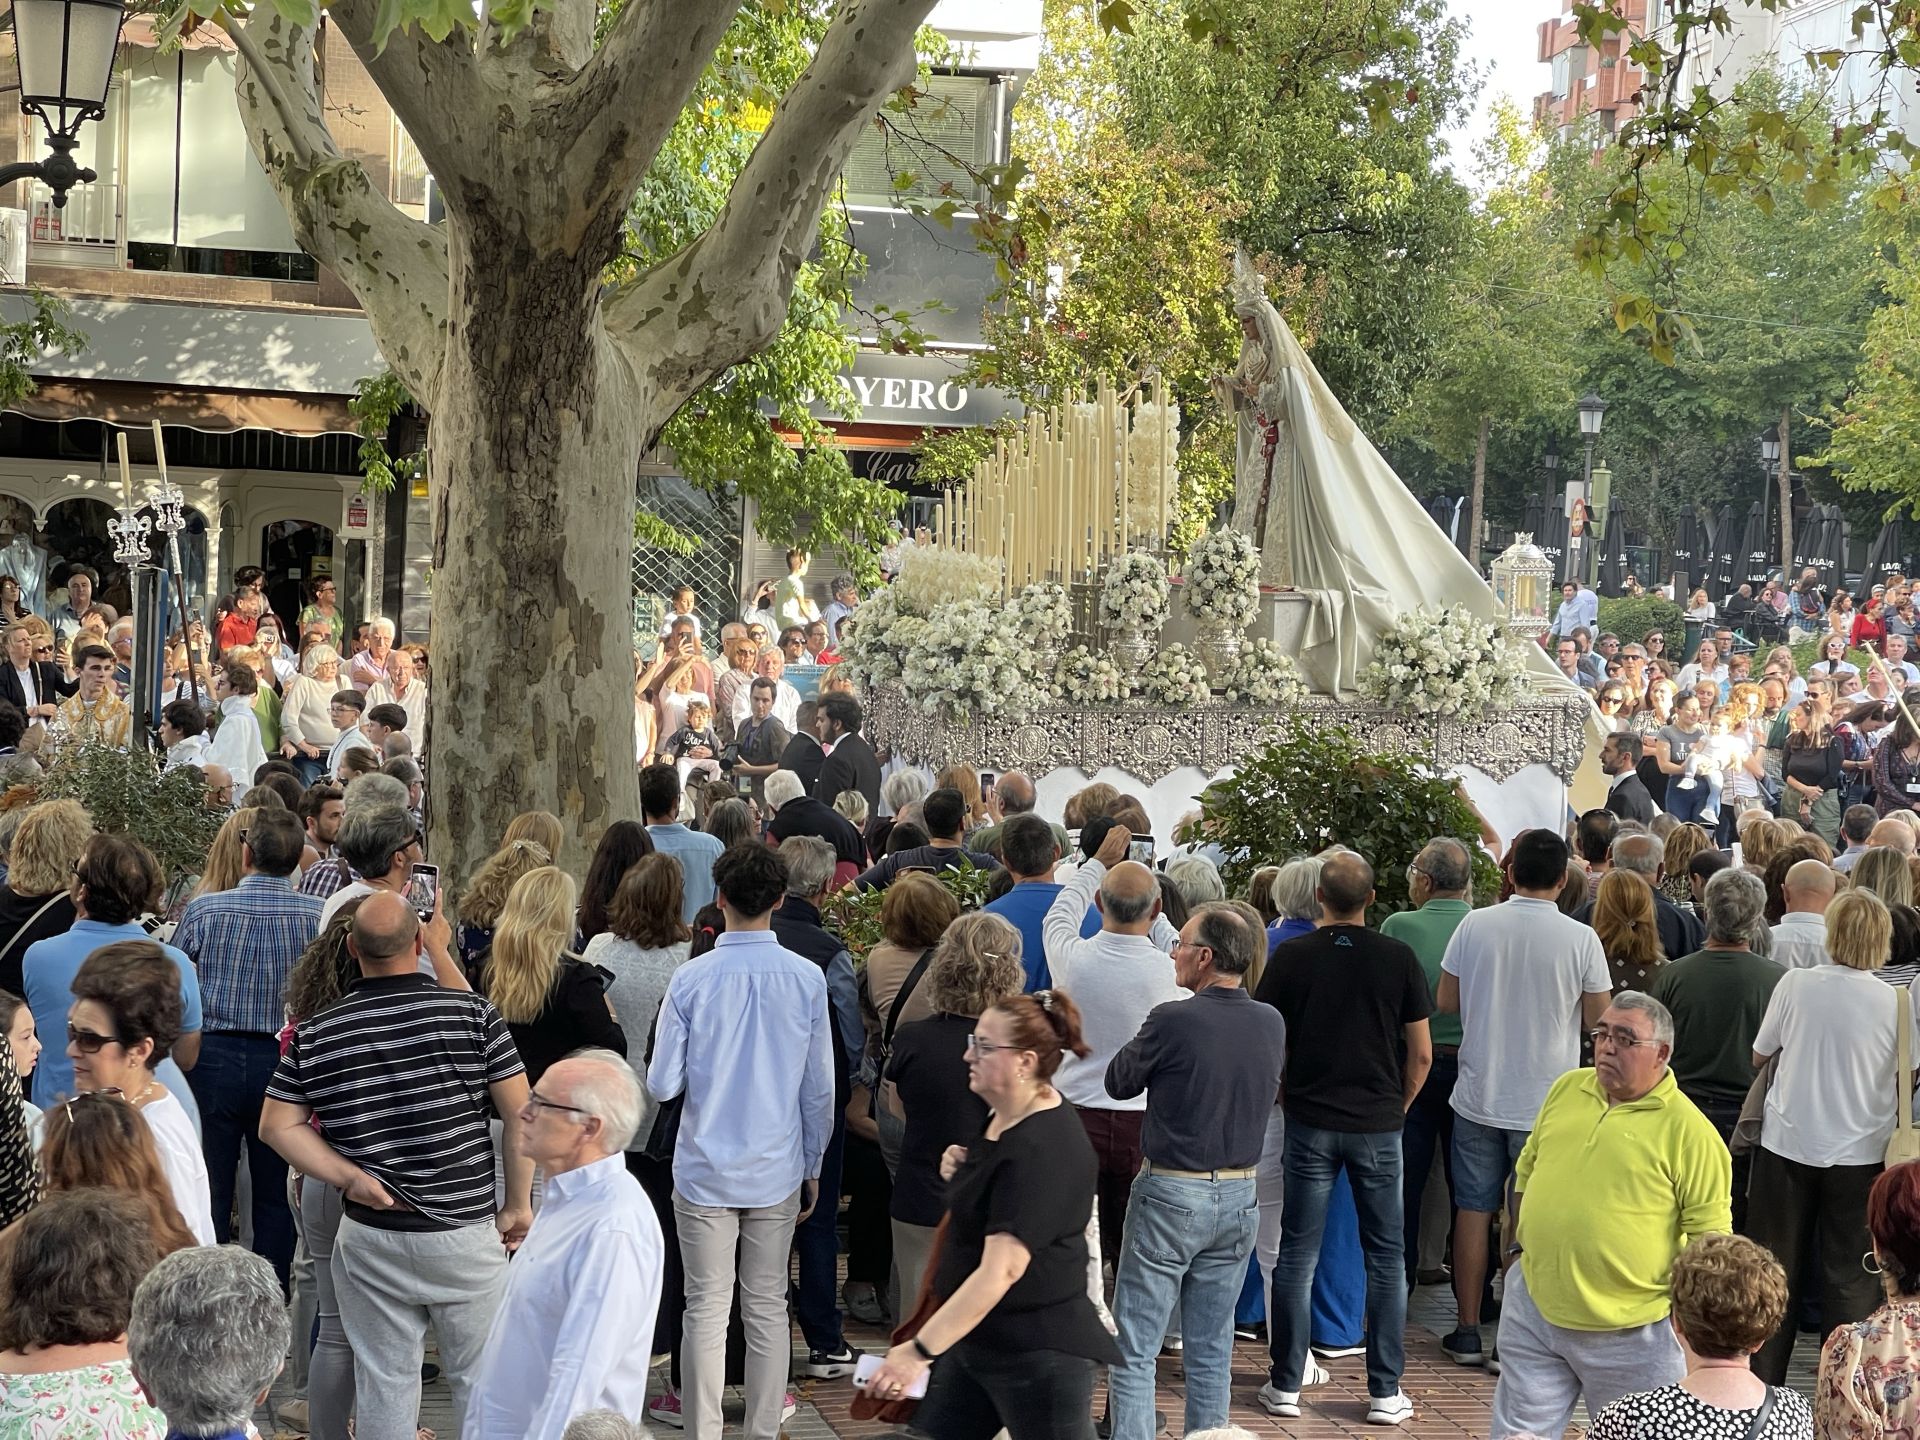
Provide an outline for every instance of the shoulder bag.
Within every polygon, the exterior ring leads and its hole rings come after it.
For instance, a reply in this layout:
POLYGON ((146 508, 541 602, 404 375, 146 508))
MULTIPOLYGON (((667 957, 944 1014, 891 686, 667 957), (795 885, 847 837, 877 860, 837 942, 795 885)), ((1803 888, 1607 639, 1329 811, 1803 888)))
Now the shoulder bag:
MULTIPOLYGON (((911 1312, 891 1333, 891 1342, 896 1345, 912 1340, 939 1309, 942 1301, 934 1290, 934 1280, 947 1236, 950 1216, 943 1216, 935 1232, 919 1293, 911 1312)), ((856 1389, 851 1401, 850 1417, 857 1420, 876 1420, 895 1426, 909 1426, 920 1401, 916 1396, 883 1400, 856 1389)))
MULTIPOLYGON (((648 1159, 662 1163, 671 1163, 684 1104, 685 1091, 684 1084, 682 1090, 670 1099, 657 1102, 653 1118, 641 1150, 648 1159)), ((654 1055, 659 1013, 657 1009, 650 1028, 643 1065, 640 1069, 643 1079, 654 1055)))
POLYGON ((1777 1396, 1777 1388, 1769 1384, 1763 1401, 1745 1434, 1744 1440, 1761 1440, 1774 1410, 1777 1396))
POLYGON ((873 1093, 873 1116, 877 1120, 882 1110, 896 1118, 901 1114, 895 1089, 886 1074, 893 1050, 894 1037, 903 1009, 930 965, 934 947, 928 947, 923 950, 906 976, 891 1003, 876 1048, 873 1093))
POLYGON ((30 932, 38 920, 53 907, 56 902, 67 895, 66 890, 56 892, 47 899, 33 915, 16 930, 4 947, 0 947, 0 960, 4 960, 12 951, 19 942, 22 936, 30 932))
POLYGON ((1911 1046, 1911 1001, 1907 986, 1897 986, 1897 1034, 1896 1041, 1897 1063, 1896 1124, 1885 1151, 1885 1165, 1891 1166, 1920 1158, 1920 1134, 1912 1127, 1912 1095, 1914 1080, 1911 1046))

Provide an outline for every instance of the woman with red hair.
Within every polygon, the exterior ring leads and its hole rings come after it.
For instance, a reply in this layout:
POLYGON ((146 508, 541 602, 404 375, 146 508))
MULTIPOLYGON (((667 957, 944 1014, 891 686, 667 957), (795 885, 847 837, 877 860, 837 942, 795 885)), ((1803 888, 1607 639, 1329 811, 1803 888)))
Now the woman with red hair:
POLYGON ((1912 1432, 1920 1419, 1920 1227, 1920 1164, 1905 1162, 1883 1171, 1869 1191, 1866 1219, 1873 1247, 1862 1263, 1877 1271, 1886 1302, 1864 1320, 1835 1328, 1823 1347, 1814 1395, 1815 1434, 1822 1440, 1862 1440, 1912 1432))

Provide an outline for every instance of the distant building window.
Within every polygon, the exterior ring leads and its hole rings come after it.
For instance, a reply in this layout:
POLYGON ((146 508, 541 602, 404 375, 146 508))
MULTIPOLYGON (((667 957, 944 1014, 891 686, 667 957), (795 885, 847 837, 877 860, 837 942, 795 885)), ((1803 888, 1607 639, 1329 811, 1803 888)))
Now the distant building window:
POLYGON ((305 253, 177 246, 145 242, 130 242, 127 248, 128 267, 135 270, 220 276, 244 279, 289 281, 311 283, 317 281, 317 262, 305 253))
POLYGON ((417 147, 396 115, 391 121, 389 199, 397 205, 424 209, 427 203, 429 178, 426 165, 417 147))
POLYGON ((903 113, 883 112, 886 126, 870 126, 856 143, 843 172, 849 199, 857 203, 886 203, 902 193, 931 198, 943 195, 947 186, 962 205, 971 206, 981 198, 970 172, 993 164, 1001 158, 1003 87, 991 76, 935 74, 930 78, 914 105, 903 113), (896 182, 900 176, 912 176, 912 184, 903 191, 896 182))

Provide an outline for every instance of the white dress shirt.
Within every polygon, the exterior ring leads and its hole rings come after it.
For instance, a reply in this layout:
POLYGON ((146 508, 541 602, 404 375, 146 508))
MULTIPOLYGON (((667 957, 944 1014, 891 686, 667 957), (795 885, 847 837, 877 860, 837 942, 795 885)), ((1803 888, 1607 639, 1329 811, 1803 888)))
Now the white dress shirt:
POLYGON ((219 703, 220 724, 206 750, 201 764, 217 764, 225 767, 234 779, 236 797, 252 786, 255 774, 266 761, 259 724, 253 709, 253 696, 235 694, 219 703))
POLYGON ((396 694, 390 681, 384 679, 374 683, 365 693, 368 711, 383 703, 397 704, 407 715, 405 731, 412 742, 416 753, 423 751, 428 697, 426 684, 415 677, 409 684, 404 696, 396 694))
POLYGON ((1787 912, 1780 923, 1772 927, 1772 959, 1788 970, 1818 967, 1832 962, 1825 943, 1826 928, 1824 915, 1801 912, 1787 912))
POLYGON ((1085 1059, 1066 1054, 1054 1079, 1055 1087, 1072 1105, 1105 1110, 1146 1110, 1146 1093, 1122 1101, 1114 1099, 1105 1088, 1106 1071, 1115 1054, 1135 1037, 1153 1007, 1168 1001, 1186 999, 1190 993, 1176 984, 1170 952, 1180 933, 1163 915, 1156 916, 1149 936, 1105 931, 1083 938, 1079 932, 1107 869, 1102 862, 1090 858, 1066 879, 1043 920, 1042 932, 1052 983, 1071 994, 1082 1015, 1082 1038, 1091 1050, 1085 1059))
POLYGON ((662 1286, 663 1236, 649 1200, 618 1154, 547 1179, 541 1208, 507 1272, 505 1288, 474 1375, 463 1433, 471 1440, 559 1440, 572 1416, 600 1408, 636 1418, 645 1412, 652 1335, 662 1286))

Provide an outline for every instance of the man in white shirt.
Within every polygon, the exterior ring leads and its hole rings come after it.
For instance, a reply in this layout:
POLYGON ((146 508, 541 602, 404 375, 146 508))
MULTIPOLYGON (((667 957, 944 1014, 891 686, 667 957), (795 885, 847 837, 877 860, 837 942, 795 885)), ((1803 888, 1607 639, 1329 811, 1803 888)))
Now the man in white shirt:
POLYGON ((390 651, 387 659, 385 677, 369 687, 366 692, 366 704, 369 710, 384 704, 398 705, 406 714, 405 732, 419 745, 425 734, 428 694, 426 683, 418 679, 413 655, 404 649, 396 648, 390 651))
POLYGON ((1116 1101, 1106 1089, 1105 1076, 1113 1056, 1134 1039, 1154 1006, 1189 995, 1175 981, 1171 952, 1180 934, 1161 912, 1157 879, 1146 866, 1126 859, 1131 834, 1125 825, 1111 825, 1092 857, 1070 875, 1048 909, 1042 929, 1052 984, 1071 993, 1081 1012, 1083 1037, 1091 1052, 1083 1059, 1067 1054, 1054 1078, 1055 1087, 1079 1112, 1099 1162, 1097 1193, 1102 1255, 1120 1256, 1129 1190, 1141 1164, 1146 1095, 1116 1101), (1103 926, 1095 936, 1082 938, 1080 931, 1090 904, 1098 904, 1103 926))
POLYGON ((1843 812, 1840 837, 1844 847, 1834 858, 1832 868, 1843 874, 1849 873, 1870 843, 1869 838, 1879 818, 1874 805, 1863 803, 1850 806, 1843 812))
POLYGON ((366 702, 364 695, 359 690, 344 688, 335 693, 330 704, 330 719, 338 731, 338 737, 330 749, 326 764, 326 775, 337 778, 341 759, 347 751, 355 749, 373 750, 378 748, 362 729, 366 702))
POLYGON ((1560 912, 1555 902, 1564 883, 1570 854, 1566 843, 1548 829, 1529 831, 1515 843, 1511 867, 1513 899, 1464 918, 1443 955, 1437 1009, 1460 1015, 1463 1029, 1458 1078, 1450 1104, 1456 1112, 1452 1154, 1456 1217, 1453 1275, 1459 1327, 1441 1342, 1449 1356, 1462 1365, 1484 1365, 1478 1326, 1488 1258, 1489 1227, 1514 1162, 1524 1147, 1548 1090, 1563 1073, 1579 1065, 1581 1032, 1597 1023, 1611 999, 1611 976, 1602 945, 1593 930, 1560 912))
POLYGON ((246 662, 236 662, 215 667, 213 674, 214 693, 220 707, 218 727, 205 753, 205 762, 223 765, 246 787, 250 787, 257 773, 266 762, 259 723, 253 708, 259 684, 257 673, 246 662))
POLYGON ((545 1174, 544 1202, 508 1271, 506 1286, 475 1372, 464 1432, 472 1440, 560 1440, 572 1416, 598 1407, 637 1418, 645 1407, 651 1343, 662 1284, 664 1239, 650 1202, 625 1165, 624 1152, 638 1128, 643 1108, 641 1083, 624 1059, 608 1050, 578 1051, 547 1069, 519 1114, 505 1123, 520 1125, 523 1151, 545 1174))
POLYGON ((777 687, 771 713, 789 733, 797 733, 799 729, 798 710, 802 700, 794 686, 782 679, 786 660, 778 647, 770 645, 760 652, 755 669, 756 676, 770 681, 777 687))
POLYGON ((1908 637, 1903 634, 1889 632, 1884 639, 1884 658, 1888 667, 1900 677, 1904 685, 1920 684, 1920 670, 1905 658, 1908 647, 1908 637))
POLYGON ((1825 913, 1836 891, 1838 878, 1831 867, 1816 859, 1805 859, 1790 867, 1782 883, 1786 909, 1781 922, 1772 927, 1772 959, 1787 969, 1811 968, 1831 963, 1826 946, 1825 913))

